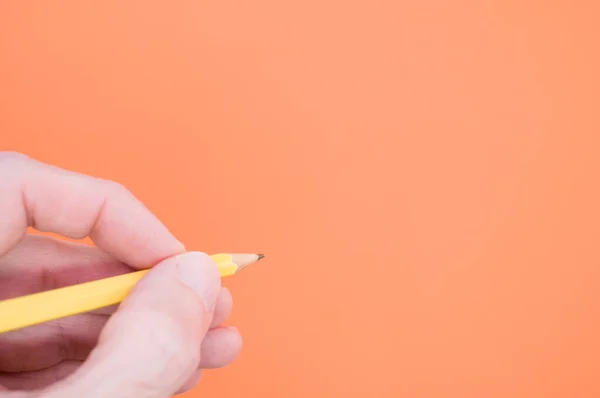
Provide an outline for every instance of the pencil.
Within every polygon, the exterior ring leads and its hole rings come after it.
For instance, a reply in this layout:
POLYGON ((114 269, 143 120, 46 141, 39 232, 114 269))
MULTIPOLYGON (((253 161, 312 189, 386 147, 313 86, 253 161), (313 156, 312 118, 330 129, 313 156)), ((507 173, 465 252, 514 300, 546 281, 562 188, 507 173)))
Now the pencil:
MULTIPOLYGON (((133 287, 149 270, 143 270, 122 275, 29 295, 6 300, 0 302, 0 334, 58 319, 95 310, 120 303, 128 294, 133 287)), ((233 275, 264 257, 262 254, 217 254, 210 257, 216 263, 222 278, 233 275)))

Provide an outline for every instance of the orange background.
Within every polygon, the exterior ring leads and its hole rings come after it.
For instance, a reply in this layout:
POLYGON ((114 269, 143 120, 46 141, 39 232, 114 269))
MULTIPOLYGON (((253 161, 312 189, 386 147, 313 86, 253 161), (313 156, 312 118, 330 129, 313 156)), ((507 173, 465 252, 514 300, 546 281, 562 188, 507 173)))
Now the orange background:
POLYGON ((211 252, 230 250, 267 252, 269 260, 227 282, 237 300, 231 322, 240 327, 246 342, 240 359, 228 369, 209 372, 192 397, 598 397, 600 393, 600 82, 599 7, 591 1, 270 1, 73 1, 4 1, 0 3, 0 148, 20 151, 66 168, 123 182, 154 211, 188 247, 211 252))

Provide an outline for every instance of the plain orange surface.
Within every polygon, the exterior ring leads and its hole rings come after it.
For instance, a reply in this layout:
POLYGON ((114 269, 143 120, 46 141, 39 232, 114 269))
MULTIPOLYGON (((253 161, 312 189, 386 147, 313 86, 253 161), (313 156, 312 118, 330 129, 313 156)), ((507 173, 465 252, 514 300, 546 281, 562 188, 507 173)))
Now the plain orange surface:
POLYGON ((265 251, 269 260, 226 282, 237 298, 232 319, 246 338, 243 353, 233 367, 209 373, 191 397, 600 397, 600 53, 597 2, 539 1, 215 1, 70 1, 4 1, 0 3, 0 148, 20 151, 66 168, 123 182, 155 212, 189 248, 207 251, 265 251))

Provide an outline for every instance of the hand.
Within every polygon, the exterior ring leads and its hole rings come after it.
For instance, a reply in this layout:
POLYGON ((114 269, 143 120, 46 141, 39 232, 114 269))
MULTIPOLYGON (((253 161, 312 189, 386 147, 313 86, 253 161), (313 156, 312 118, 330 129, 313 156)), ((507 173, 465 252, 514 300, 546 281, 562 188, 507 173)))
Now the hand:
POLYGON ((202 369, 226 366, 237 356, 241 347, 241 339, 236 329, 220 327, 231 311, 232 300, 228 290, 221 288, 218 271, 209 257, 201 253, 188 253, 160 221, 125 189, 118 184, 69 172, 34 161, 22 155, 0 152, 0 300, 120 274, 154 266, 118 308, 108 308, 0 335, 0 397, 46 398, 55 397, 118 398, 167 397, 190 389, 199 381, 202 369), (96 246, 71 243, 44 236, 26 234, 29 227, 75 239, 89 236, 96 246))

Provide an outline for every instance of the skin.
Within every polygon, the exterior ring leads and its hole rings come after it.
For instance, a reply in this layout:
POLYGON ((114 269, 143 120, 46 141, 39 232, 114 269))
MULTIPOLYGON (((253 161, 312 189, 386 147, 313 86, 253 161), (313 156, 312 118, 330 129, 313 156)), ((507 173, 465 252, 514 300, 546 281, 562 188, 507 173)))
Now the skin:
POLYGON ((120 274, 143 268, 152 268, 121 305, 0 335, 0 398, 48 398, 73 396, 125 398, 132 397, 141 398, 168 397, 192 389, 200 379, 203 369, 224 367, 235 359, 241 348, 241 337, 235 328, 221 326, 231 312, 232 298, 228 290, 220 286, 220 279, 215 264, 203 253, 189 252, 148 209, 121 185, 59 169, 14 153, 0 152, 0 300, 120 274), (49 237, 26 234, 29 227, 75 239, 90 237, 96 246, 66 242, 49 237))

